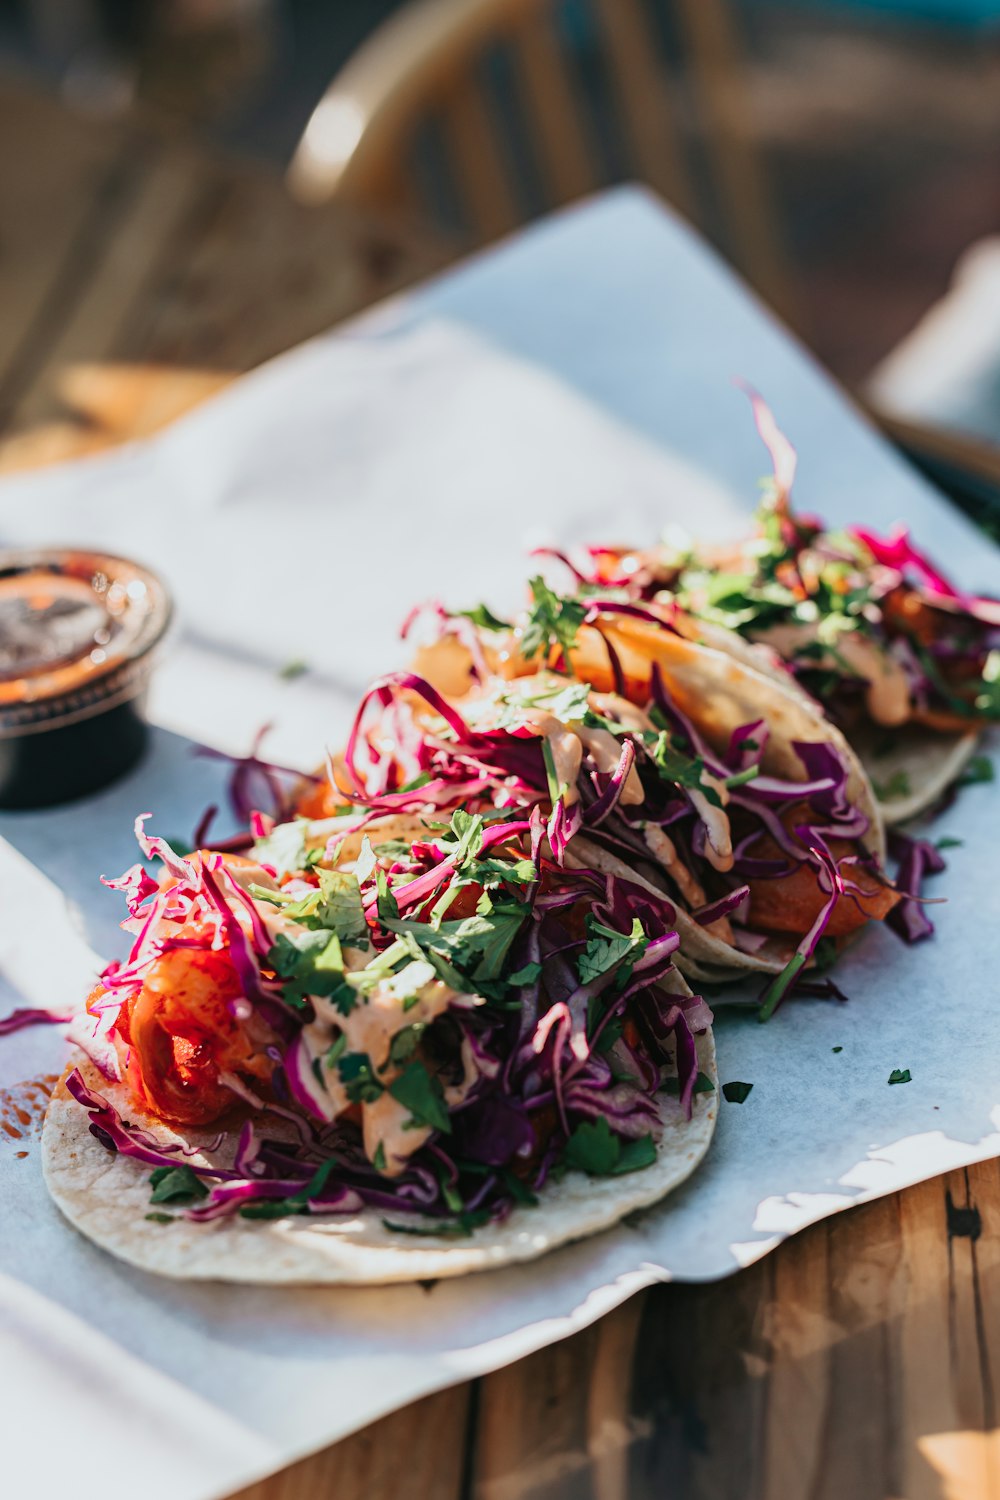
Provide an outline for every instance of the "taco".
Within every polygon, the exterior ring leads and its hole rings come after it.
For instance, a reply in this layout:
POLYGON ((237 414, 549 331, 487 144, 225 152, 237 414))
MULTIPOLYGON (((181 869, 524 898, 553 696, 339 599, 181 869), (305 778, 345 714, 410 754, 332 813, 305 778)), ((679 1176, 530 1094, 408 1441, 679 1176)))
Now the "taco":
POLYGON ((143 854, 164 864, 159 883, 138 864, 112 885, 126 893, 133 946, 127 961, 108 966, 88 1002, 87 1051, 64 1077, 50 1105, 43 1136, 45 1180, 62 1212, 88 1237, 135 1266, 173 1276, 256 1282, 376 1283, 455 1275, 523 1260, 606 1227, 662 1197, 692 1172, 711 1142, 718 1098, 710 1010, 673 967, 679 940, 666 921, 670 903, 628 879, 599 869, 562 869, 544 854, 540 816, 482 815, 458 807, 439 825, 369 822, 348 861, 341 838, 303 841, 303 828, 274 829, 250 858, 202 851, 184 859, 136 823, 143 854), (286 866, 298 845, 302 863, 286 866))
POLYGON ((440 686, 465 692, 450 699, 417 673, 396 673, 375 684, 365 699, 334 777, 333 800, 357 799, 370 815, 434 817, 456 801, 483 810, 543 816, 549 854, 564 867, 600 868, 667 897, 681 942, 677 964, 693 982, 720 982, 753 971, 773 978, 761 999, 766 1017, 782 999, 807 965, 829 959, 870 920, 892 917, 903 902, 884 874, 885 835, 868 779, 843 737, 806 698, 733 660, 609 605, 562 635, 539 633, 531 619, 482 640, 472 688, 449 632, 440 665, 429 646, 420 661, 440 686))
POLYGON ((973 596, 956 588, 912 542, 904 526, 884 538, 860 525, 833 532, 814 516, 795 515, 790 500, 797 457, 759 397, 753 399, 757 425, 773 461, 773 477, 757 514, 755 533, 740 543, 720 548, 663 546, 641 551, 596 546, 577 562, 560 555, 574 573, 583 595, 599 593, 646 604, 678 631, 734 655, 768 675, 795 683, 844 731, 868 768, 887 822, 898 823, 930 807, 961 772, 974 751, 978 729, 1000 719, 1000 601, 973 596))

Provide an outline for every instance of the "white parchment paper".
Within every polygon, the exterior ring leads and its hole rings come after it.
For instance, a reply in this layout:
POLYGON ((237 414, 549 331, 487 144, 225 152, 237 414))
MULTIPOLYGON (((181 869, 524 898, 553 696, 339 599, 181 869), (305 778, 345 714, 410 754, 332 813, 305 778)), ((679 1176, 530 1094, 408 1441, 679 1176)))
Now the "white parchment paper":
MULTIPOLYGON (((430 595, 509 606, 521 596, 525 548, 546 540, 653 537, 668 520, 717 535, 738 528, 753 505, 764 460, 736 375, 764 392, 800 452, 799 503, 832 519, 884 527, 901 518, 964 585, 1000 592, 999 556, 863 425, 822 375, 683 227, 638 191, 620 191, 559 217, 430 287, 265 367, 157 440, 87 463, 6 483, 0 490, 0 541, 99 543, 153 562, 177 592, 183 627, 154 690, 155 738, 144 764, 116 787, 71 808, 0 817, 0 1009, 79 998, 103 959, 122 949, 117 900, 96 882, 133 862, 132 817, 151 809, 158 831, 187 838, 206 802, 222 798, 223 770, 193 754, 194 740, 242 751, 261 722, 274 719, 273 756, 307 766, 341 736, 366 678, 404 660, 395 629, 410 603, 430 595), (278 668, 293 657, 312 666, 297 682, 279 681, 278 668)), ((131 1496, 138 1471, 150 1500, 207 1500, 322 1445, 419 1395, 508 1361, 579 1328, 652 1280, 723 1277, 813 1218, 1000 1150, 998 786, 969 789, 936 830, 962 839, 933 893, 949 897, 935 941, 908 950, 882 930, 866 934, 838 971, 851 1003, 795 1002, 764 1028, 748 1015, 722 1017, 717 1030, 721 1078, 754 1083, 746 1104, 725 1105, 710 1158, 688 1187, 639 1221, 520 1269, 435 1286, 364 1291, 259 1290, 163 1282, 112 1261, 63 1224, 40 1183, 38 1141, 0 1136, 0 1402, 6 1474, 30 1474, 34 1500, 66 1492, 65 1464, 38 1464, 56 1436, 72 1463, 74 1500, 131 1496), (911 1085, 887 1086, 895 1067, 911 1069, 911 1085)), ((0 1042, 0 1083, 9 1089, 59 1068, 65 1051, 58 1033, 32 1030, 0 1042)))

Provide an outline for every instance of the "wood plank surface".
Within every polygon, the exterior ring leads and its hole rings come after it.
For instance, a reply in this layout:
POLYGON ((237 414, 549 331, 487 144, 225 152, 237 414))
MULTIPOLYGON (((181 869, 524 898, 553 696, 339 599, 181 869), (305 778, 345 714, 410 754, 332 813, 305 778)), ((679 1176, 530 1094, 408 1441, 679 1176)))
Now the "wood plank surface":
MULTIPOLYGON (((823 1221, 728 1281, 704 1286, 657 1286, 574 1337, 488 1377, 427 1399, 241 1493, 243 1500, 709 1500, 1000 1500, 1000 1164, 991 1161, 823 1221)), ((19 147, 0 159, 0 469, 52 461, 153 430, 251 366, 438 265, 438 248, 336 210, 294 207, 275 177, 174 144, 145 124, 85 125, 46 99, 8 87, 0 92, 0 130, 19 147)))

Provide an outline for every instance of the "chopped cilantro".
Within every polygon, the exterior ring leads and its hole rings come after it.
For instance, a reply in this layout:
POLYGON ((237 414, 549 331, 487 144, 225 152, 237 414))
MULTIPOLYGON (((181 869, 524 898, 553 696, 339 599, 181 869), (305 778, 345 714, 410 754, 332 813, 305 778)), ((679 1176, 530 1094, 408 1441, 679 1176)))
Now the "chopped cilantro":
POLYGON ((306 674, 310 670, 309 665, 304 659, 292 659, 284 664, 279 670, 278 675, 280 679, 289 681, 294 680, 306 674))
POLYGON ((267 962, 284 982, 282 990, 283 999, 294 1008, 300 1008, 306 997, 312 995, 329 997, 342 1015, 348 1015, 358 1001, 355 989, 347 982, 340 940, 336 933, 322 928, 314 930, 305 929, 293 938, 285 933, 279 933, 267 956, 267 962))
POLYGON ((537 1206, 538 1199, 534 1192, 509 1168, 502 1168, 501 1172, 505 1185, 516 1202, 523 1206, 537 1206))
POLYGON ((463 975, 474 983, 481 984, 499 980, 509 950, 527 915, 526 908, 516 903, 496 904, 489 914, 432 924, 387 918, 382 921, 389 930, 407 937, 415 943, 445 981, 460 990, 467 987, 463 975))
POLYGON ((351 1103, 372 1103, 383 1093, 383 1085, 375 1075, 368 1053, 352 1052, 341 1057, 337 1064, 340 1080, 351 1103))
POLYGON ((498 618, 483 602, 470 609, 455 611, 453 617, 469 619, 478 628, 493 632, 507 631, 511 629, 511 623, 498 618))
POLYGON ((548 690, 534 693, 530 696, 521 696, 518 701, 524 705, 535 706, 542 705, 555 717, 565 724, 583 720, 587 714, 590 694, 592 690, 590 683, 556 677, 548 690))
POLYGON ((570 1136, 566 1148, 566 1159, 569 1165, 592 1175, 612 1175, 620 1158, 621 1141, 611 1130, 606 1117, 600 1116, 596 1121, 579 1123, 570 1136))
POLYGON ((389 1058, 392 1063, 399 1066, 406 1062, 412 1057, 416 1050, 426 1027, 426 1023, 416 1022, 401 1029, 394 1035, 390 1044, 389 1058))
POLYGON ((334 932, 342 942, 355 945, 367 944, 368 932, 358 881, 354 874, 336 870, 320 869, 316 873, 320 885, 306 896, 284 908, 284 915, 310 929, 322 929, 334 932))
POLYGON ((252 1201, 241 1206, 238 1212, 240 1217, 249 1220, 276 1220, 302 1211, 298 1206, 292 1207, 288 1198, 252 1201))
POLYGON ((577 633, 586 615, 586 606, 576 600, 557 596, 539 575, 530 580, 533 603, 524 626, 520 645, 523 657, 530 661, 541 652, 547 654, 553 643, 567 653, 574 645, 577 633))
POLYGON ((840 1053, 844 1050, 842 1045, 832 1046, 832 1052, 836 1054, 840 1053))
POLYGON ((511 986, 528 986, 536 983, 542 971, 542 964, 538 962, 529 962, 521 968, 507 977, 507 983, 511 986))
POLYGON ((385 925, 388 921, 397 920, 399 916, 398 904, 394 895, 390 889, 386 873, 380 869, 376 874, 377 904, 377 912, 379 920, 385 925))
MULTIPOLYGON (((693 1089, 694 1094, 715 1092, 715 1086, 711 1078, 703 1072, 698 1072, 693 1089)), ((667 1079, 663 1086, 663 1091, 670 1095, 679 1096, 680 1092, 680 1080, 676 1077, 667 1079)))
POLYGON ((577 971, 582 984, 587 984, 630 959, 629 971, 648 943, 640 920, 634 917, 630 934, 622 934, 604 926, 590 917, 587 923, 589 937, 585 948, 577 960, 577 971))
POLYGON ((748 1098, 754 1084, 740 1081, 731 1081, 722 1085, 722 1094, 727 1102, 742 1104, 748 1098))
POLYGON ((958 783, 959 787, 963 787, 979 783, 992 782, 995 778, 995 773, 992 761, 986 755, 977 755, 970 759, 958 783))
POLYGON ((653 761, 665 779, 677 785, 699 790, 712 805, 722 807, 722 801, 714 787, 703 784, 704 762, 700 757, 692 757, 686 754, 673 743, 668 733, 663 731, 649 750, 653 761))
POLYGON ((388 1086, 389 1094, 411 1112, 415 1124, 428 1126, 450 1134, 451 1125, 439 1080, 430 1074, 422 1062, 414 1060, 388 1086))
POLYGON ((290 1197, 250 1202, 239 1209, 240 1216, 247 1219, 272 1220, 290 1215, 307 1213, 309 1202, 320 1195, 328 1179, 338 1164, 336 1157, 331 1157, 321 1164, 309 1182, 290 1197))
POLYGON ((904 1084, 912 1081, 912 1076, 909 1068, 903 1069, 896 1069, 891 1070, 888 1080, 888 1085, 904 1084))
POLYGON ((377 1145, 372 1160, 372 1165, 379 1171, 384 1171, 386 1167, 386 1157, 384 1143, 380 1140, 377 1145))
POLYGON ((652 1136, 648 1135, 639 1138, 622 1142, 618 1162, 614 1170, 614 1175, 623 1175, 630 1172, 643 1169, 653 1164, 656 1159, 656 1148, 652 1136))
POLYGON ((943 851, 954 848, 962 847, 964 844, 964 839, 948 836, 940 837, 936 842, 936 847, 939 851, 943 851))
POLYGON ((208 1195, 208 1189, 190 1166, 183 1164, 175 1167, 167 1166, 157 1168, 150 1174, 150 1183, 153 1190, 150 1199, 152 1204, 192 1201, 204 1198, 208 1195))
MULTIPOLYGON (((434 916, 442 915, 463 885, 476 884, 488 891, 496 889, 500 884, 519 885, 532 883, 536 877, 536 871, 531 859, 507 859, 481 856, 486 823, 482 815, 473 815, 459 808, 453 815, 446 833, 440 841, 442 849, 456 863, 454 876, 435 911, 434 916)), ((501 818, 491 820, 490 827, 505 820, 501 818)), ((492 908, 487 903, 484 914, 492 908)))
POLYGON ((902 768, 893 773, 887 781, 873 781, 873 786, 879 801, 887 801, 908 796, 911 791, 911 783, 909 774, 902 768))
POLYGON ((485 819, 481 814, 472 814, 459 807, 452 815, 450 826, 450 838, 443 841, 458 868, 468 859, 478 854, 482 846, 485 819))
POLYGON ((152 1212, 144 1215, 145 1221, 161 1224, 168 1224, 173 1222, 176 1216, 160 1212, 152 1212))
POLYGON ((624 1140, 612 1132, 606 1117, 600 1116, 595 1122, 585 1121, 578 1125, 571 1134, 566 1147, 566 1163, 593 1176, 619 1175, 648 1167, 656 1160, 656 1148, 651 1136, 647 1135, 636 1140, 624 1140))

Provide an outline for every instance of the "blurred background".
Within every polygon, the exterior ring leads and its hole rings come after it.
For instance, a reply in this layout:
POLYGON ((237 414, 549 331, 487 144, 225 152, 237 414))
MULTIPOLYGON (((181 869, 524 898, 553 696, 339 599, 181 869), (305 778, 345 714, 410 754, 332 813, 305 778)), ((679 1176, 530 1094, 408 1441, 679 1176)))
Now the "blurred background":
MULTIPOLYGON (((696 223, 842 380, 941 459, 972 454, 984 475, 1000 473, 1000 242, 1000 0, 0 0, 0 286, 48 235, 62 234, 55 203, 84 140, 114 141, 119 156, 169 149, 190 164, 211 161, 270 180, 267 222, 276 223, 278 193, 292 205, 286 236, 309 235, 313 254, 297 274, 322 277, 324 234, 330 226, 330 279, 346 276, 334 243, 344 222, 323 213, 360 214, 368 228, 366 271, 341 297, 301 296, 280 329, 229 354, 196 337, 197 308, 188 305, 171 335, 160 288, 159 335, 103 348, 79 338, 65 356, 142 356, 199 368, 202 380, 145 417, 151 427, 228 376, 364 303, 565 201, 620 179, 646 180, 696 223), (51 195, 48 230, 37 196, 51 195), (24 229, 24 202, 38 220, 24 229)), ((64 363, 55 371, 51 344, 31 356, 77 424, 113 420, 64 363)), ((31 381, 28 402, 15 370, 0 373, 0 419, 7 437, 54 414, 31 381)), ((173 187, 142 182, 150 235, 173 187)), ((118 183, 99 178, 111 222, 129 172, 120 165, 118 183)), ((261 259, 248 308, 268 290, 268 265, 261 259)), ((41 457, 65 454, 55 437, 41 457)), ((48 324, 61 315, 49 294, 48 324)))

